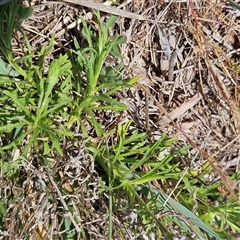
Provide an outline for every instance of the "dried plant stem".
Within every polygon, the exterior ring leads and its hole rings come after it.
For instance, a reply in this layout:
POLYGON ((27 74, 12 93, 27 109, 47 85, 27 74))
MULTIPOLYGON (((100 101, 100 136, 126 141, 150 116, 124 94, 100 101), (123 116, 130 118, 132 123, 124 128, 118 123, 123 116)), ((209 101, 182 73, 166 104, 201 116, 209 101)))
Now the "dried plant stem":
POLYGON ((61 0, 62 2, 75 4, 87 7, 94 9, 111 14, 115 15, 132 19, 140 20, 144 20, 153 22, 157 22, 159 21, 152 20, 145 17, 139 14, 134 13, 120 9, 115 7, 109 6, 103 5, 105 4, 95 2, 91 0, 61 0))
POLYGON ((50 181, 52 185, 55 189, 63 206, 66 211, 68 212, 68 216, 73 224, 77 232, 80 233, 81 231, 81 230, 75 220, 73 215, 69 209, 66 202, 65 201, 61 193, 61 192, 57 186, 57 185, 54 181, 52 177, 49 173, 47 173, 50 181))

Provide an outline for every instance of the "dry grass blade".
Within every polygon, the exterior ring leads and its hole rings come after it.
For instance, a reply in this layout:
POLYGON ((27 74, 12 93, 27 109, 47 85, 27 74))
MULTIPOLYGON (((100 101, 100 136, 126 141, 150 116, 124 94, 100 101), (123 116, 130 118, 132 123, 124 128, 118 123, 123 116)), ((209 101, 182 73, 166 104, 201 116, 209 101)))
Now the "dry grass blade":
POLYGON ((91 0, 60 0, 63 2, 75 4, 80 5, 98 10, 104 12, 112 14, 123 17, 139 20, 145 20, 154 21, 141 15, 137 14, 127 11, 116 8, 111 6, 107 6, 101 3, 98 3, 91 0))
MULTIPOLYGON (((176 119, 176 118, 180 117, 188 110, 192 109, 202 98, 203 97, 199 94, 196 94, 188 101, 184 103, 179 107, 174 110, 169 114, 172 120, 176 119)), ((160 120, 158 122, 160 126, 164 125, 171 122, 170 121, 170 120, 165 117, 167 116, 165 116, 160 120)))

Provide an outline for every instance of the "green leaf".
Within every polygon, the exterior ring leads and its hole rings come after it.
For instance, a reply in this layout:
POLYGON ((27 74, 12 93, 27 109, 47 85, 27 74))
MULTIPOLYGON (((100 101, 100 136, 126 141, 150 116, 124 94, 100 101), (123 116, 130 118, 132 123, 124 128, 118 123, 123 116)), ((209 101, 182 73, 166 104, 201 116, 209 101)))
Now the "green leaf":
POLYGON ((63 108, 63 106, 67 106, 69 102, 70 103, 72 100, 70 99, 68 100, 67 100, 60 102, 56 104, 52 107, 48 109, 45 113, 42 114, 42 117, 46 117, 50 114, 54 113, 55 111, 61 109, 59 108, 63 108))
POLYGON ((118 18, 118 16, 113 15, 112 14, 106 23, 106 28, 108 29, 112 27, 118 18))
POLYGON ((47 80, 47 86, 45 90, 46 91, 45 94, 45 98, 48 98, 50 95, 52 91, 54 86, 55 86, 59 79, 60 71, 60 62, 57 58, 56 60, 52 60, 54 61, 50 64, 47 80))
POLYGON ((7 125, 1 126, 0 127, 0 132, 10 132, 14 129, 18 127, 22 127, 22 124, 20 123, 8 123, 7 125))
POLYGON ((125 104, 121 103, 116 100, 110 99, 106 100, 109 105, 103 106, 92 106, 88 107, 88 109, 93 110, 111 110, 116 112, 125 111, 123 110, 128 110, 128 108, 125 104))
POLYGON ((54 149, 56 149, 57 153, 61 156, 63 156, 63 150, 61 146, 61 144, 58 138, 53 135, 49 136, 51 137, 52 144, 54 149))
POLYGON ((92 123, 93 127, 94 125, 94 129, 96 132, 98 137, 102 136, 104 134, 104 130, 102 125, 99 123, 98 122, 94 115, 92 111, 88 111, 89 116, 90 114, 90 119, 89 117, 87 118, 90 123, 92 123))
POLYGON ((9 91, 5 90, 2 92, 15 102, 16 105, 29 116, 31 116, 31 113, 27 108, 20 100, 18 95, 17 94, 17 90, 13 91, 9 91))
POLYGON ((21 5, 18 11, 18 15, 19 13, 18 17, 20 21, 26 19, 32 15, 33 13, 33 8, 29 7, 25 7, 21 5))
POLYGON ((0 215, 5 216, 6 216, 7 213, 5 205, 5 202, 0 200, 0 215))
POLYGON ((15 77, 19 76, 19 73, 12 69, 13 68, 7 67, 7 65, 0 57, 0 75, 11 76, 11 77, 15 77))
POLYGON ((232 0, 227 0, 230 4, 239 10, 240 10, 240 5, 235 2, 232 0))

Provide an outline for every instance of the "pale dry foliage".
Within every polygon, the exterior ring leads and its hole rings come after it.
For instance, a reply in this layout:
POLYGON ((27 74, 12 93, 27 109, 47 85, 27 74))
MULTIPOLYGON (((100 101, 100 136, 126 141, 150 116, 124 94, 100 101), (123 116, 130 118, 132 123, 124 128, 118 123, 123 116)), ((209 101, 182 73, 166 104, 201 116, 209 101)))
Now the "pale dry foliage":
MULTIPOLYGON (((136 128, 150 131, 156 140, 163 131, 170 136, 178 135, 181 145, 190 144, 194 147, 190 154, 195 161, 185 162, 181 164, 192 169, 196 169, 209 159, 214 157, 212 172, 209 176, 209 182, 214 182, 222 179, 226 189, 220 189, 224 195, 234 196, 238 190, 238 182, 231 182, 229 177, 239 169, 240 159, 240 108, 239 87, 240 81, 239 72, 234 68, 234 64, 240 65, 240 11, 236 10, 224 1, 198 0, 165 1, 157 0, 122 0, 120 3, 123 10, 136 13, 154 21, 143 21, 127 18, 120 18, 110 33, 126 36, 127 41, 121 48, 127 70, 127 76, 140 76, 140 81, 136 88, 117 94, 118 99, 129 106, 129 110, 121 118, 122 123, 128 119, 133 119, 136 128)), ((12 191, 15 196, 20 196, 19 201, 9 206, 6 223, 9 227, 9 231, 4 233, 6 238, 13 239, 61 239, 61 232, 63 228, 63 220, 66 216, 79 228, 75 218, 81 218, 84 234, 94 239, 106 239, 108 215, 107 196, 100 197, 95 193, 99 190, 98 177, 93 157, 84 153, 84 143, 79 137, 79 146, 73 147, 70 143, 66 143, 65 159, 49 159, 53 164, 53 168, 47 170, 34 163, 36 156, 27 161, 23 159, 21 168, 23 178, 18 181, 21 188, 12 187, 2 180, 1 187, 8 191, 12 191), (17 231, 20 221, 26 222, 22 232, 17 231), (79 191, 72 194, 72 185, 80 185, 79 191), (70 194, 62 196, 59 188, 66 189, 70 194), (68 209, 74 208, 75 217, 68 209), (81 205, 77 204, 75 198, 80 199, 81 205), (59 179, 52 178, 59 175, 59 179), (52 202, 47 201, 52 197, 52 202)), ((48 45, 52 34, 56 34, 54 50, 51 57, 70 48, 73 36, 80 37, 80 26, 79 15, 88 20, 91 25, 94 20, 90 9, 79 5, 73 5, 60 2, 56 3, 36 0, 29 3, 34 9, 34 14, 21 24, 27 35, 31 45, 35 50, 48 45)), ((114 216, 114 228, 119 234, 122 227, 123 239, 131 239, 131 231, 125 227, 124 222, 131 222, 132 212, 126 212, 125 216, 114 216)), ((21 41, 15 41, 14 46, 14 53, 21 56, 25 54, 26 48, 21 41)), ((139 226, 139 239, 144 239, 144 230, 139 226)), ((108 17, 105 12, 103 16, 108 17)))

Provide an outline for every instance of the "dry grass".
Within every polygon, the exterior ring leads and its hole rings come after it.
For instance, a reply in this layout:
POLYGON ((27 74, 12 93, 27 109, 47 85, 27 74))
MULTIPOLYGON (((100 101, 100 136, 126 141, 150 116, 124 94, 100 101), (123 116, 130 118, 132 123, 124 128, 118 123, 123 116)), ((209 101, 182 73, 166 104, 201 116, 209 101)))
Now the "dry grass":
MULTIPOLYGON (((128 70, 127 74, 133 76, 140 75, 140 84, 135 88, 117 95, 120 99, 130 106, 130 110, 125 114, 126 118, 132 118, 137 128, 152 132, 153 138, 158 138, 163 131, 171 136, 178 135, 181 140, 182 144, 189 143, 193 146, 192 154, 195 160, 190 163, 181 163, 193 169, 197 168, 207 161, 214 158, 212 163, 213 171, 208 180, 214 182, 220 179, 224 182, 225 188, 218 190, 232 198, 239 189, 239 182, 231 182, 229 177, 239 169, 240 159, 240 105, 239 72, 235 69, 234 64, 240 65, 240 12, 231 7, 223 1, 205 1, 191 0, 187 1, 131 0, 121 2, 124 10, 138 14, 159 22, 142 21, 126 18, 119 18, 118 23, 112 30, 112 34, 126 35, 127 39, 121 50, 125 58, 124 62, 128 70)), ((43 46, 47 46, 53 33, 56 34, 56 44, 52 56, 71 47, 72 36, 79 36, 79 21, 77 21, 79 14, 93 23, 91 10, 78 5, 62 4, 36 0, 29 4, 34 7, 34 15, 22 23, 23 28, 27 35, 31 45, 36 50, 43 46)), ((57 219, 56 212, 51 212, 54 208, 54 200, 52 206, 47 206, 48 192, 38 192, 38 186, 33 187, 34 182, 41 183, 44 178, 49 178, 50 182, 48 189, 55 193, 52 197, 62 202, 63 207, 67 208, 70 202, 74 208, 74 197, 70 195, 68 201, 60 195, 51 174, 43 176, 28 164, 23 162, 23 168, 30 173, 23 181, 24 189, 5 189, 20 195, 25 195, 20 192, 25 190, 28 196, 13 206, 12 213, 9 217, 9 224, 11 231, 18 233, 12 239, 17 236, 24 237, 19 234, 17 228, 18 224, 15 219, 18 214, 22 215, 26 225, 23 232, 28 232, 32 239, 48 239, 55 230, 60 228, 53 219, 57 219)), ((80 198, 83 206, 76 209, 82 217, 88 231, 97 239, 104 239, 107 223, 108 209, 104 202, 104 196, 100 200, 95 193, 99 187, 96 183, 91 193, 86 193, 86 186, 82 183, 82 188, 74 196, 80 198), (90 215, 85 214, 85 208, 89 209, 90 215)), ((61 182, 70 193, 71 187, 79 176, 71 176, 74 167, 76 173, 80 174, 83 182, 87 180, 94 183, 98 177, 96 173, 90 155, 87 160, 82 158, 78 148, 68 148, 69 159, 59 159, 59 165, 65 162, 63 166, 56 168, 62 178, 61 182), (81 165, 74 165, 76 162, 81 165)), ((23 55, 26 51, 20 40, 15 42, 14 50, 17 55, 23 55)), ((115 218, 115 226, 123 227, 121 219, 115 218)), ((126 228, 124 239, 128 238, 126 228)), ((128 211, 123 219, 127 218, 128 211)))
POLYGON ((224 171, 219 171, 219 168, 215 168, 215 173, 224 180, 227 189, 232 195, 237 188, 237 184, 233 184, 236 189, 227 187, 227 176, 238 170, 239 162, 239 139, 240 123, 238 94, 239 90, 239 74, 234 68, 234 63, 239 64, 240 29, 239 24, 239 12, 221 1, 217 3, 213 1, 169 1, 168 3, 154 2, 155 6, 150 6, 139 1, 132 1, 126 8, 131 11, 139 11, 152 18, 159 20, 160 24, 155 24, 130 20, 128 25, 119 23, 120 33, 128 36, 128 42, 123 48, 124 55, 128 62, 126 63, 133 76, 137 74, 141 75, 141 83, 146 87, 133 90, 132 96, 135 96, 135 109, 143 109, 136 118, 142 120, 141 127, 150 126, 151 131, 162 131, 172 134, 177 134, 183 141, 187 141, 194 147, 193 154, 197 151, 201 153, 192 164, 196 165, 200 164, 211 156, 215 157, 215 163, 224 171), (142 92, 142 98, 138 95, 142 92))

